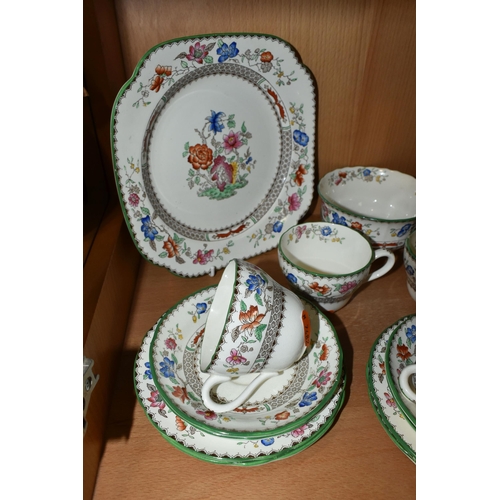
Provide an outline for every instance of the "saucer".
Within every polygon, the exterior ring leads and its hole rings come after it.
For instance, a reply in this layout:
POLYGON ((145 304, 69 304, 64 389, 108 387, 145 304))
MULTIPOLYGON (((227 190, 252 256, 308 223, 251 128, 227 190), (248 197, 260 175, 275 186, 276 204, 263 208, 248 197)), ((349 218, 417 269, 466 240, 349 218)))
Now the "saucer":
POLYGON ((385 364, 385 354, 389 337, 398 326, 411 317, 409 316, 402 318, 386 329, 379 335, 372 348, 368 362, 366 372, 367 381, 369 389, 370 400, 378 418, 391 439, 415 464, 416 462, 416 431, 406 419, 399 409, 394 399, 393 394, 388 385, 385 364))
MULTIPOLYGON (((238 439, 265 438, 290 431, 304 424, 325 407, 336 392, 341 382, 342 352, 335 330, 326 316, 305 299, 301 299, 309 314, 312 330, 311 345, 298 363, 278 376, 264 382, 248 402, 232 411, 218 414, 204 407, 201 396, 201 388, 208 375, 201 372, 199 365, 199 351, 210 306, 218 286, 212 286, 196 292, 181 301, 164 314, 158 322, 150 348, 151 371, 154 383, 167 406, 184 421, 210 434, 238 439)), ((236 379, 220 385, 214 396, 222 402, 232 399, 234 394, 241 392, 241 386, 236 379)))
POLYGON ((286 433, 278 433, 263 439, 234 439, 206 433, 201 429, 188 423, 177 415, 166 405, 153 381, 149 359, 150 346, 156 327, 153 327, 145 336, 135 361, 134 382, 137 398, 151 422, 166 440, 177 448, 191 456, 209 462, 231 465, 248 466, 258 465, 290 457, 312 445, 330 429, 343 403, 345 380, 324 408, 310 419, 286 433))
POLYGON ((399 383, 399 376, 403 368, 408 365, 416 363, 416 315, 412 315, 397 328, 393 331, 388 340, 385 358, 385 366, 389 368, 387 380, 389 387, 400 410, 415 430, 416 428, 416 404, 408 399, 401 390, 399 383))

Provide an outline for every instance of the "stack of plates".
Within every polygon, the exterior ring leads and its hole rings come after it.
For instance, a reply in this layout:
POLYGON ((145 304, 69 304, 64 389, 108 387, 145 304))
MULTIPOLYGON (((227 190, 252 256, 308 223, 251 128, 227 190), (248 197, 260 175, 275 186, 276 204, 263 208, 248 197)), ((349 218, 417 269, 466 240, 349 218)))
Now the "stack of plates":
MULTIPOLYGON (((206 321, 217 287, 211 286, 190 295, 166 312, 146 335, 136 359, 134 381, 138 399, 152 423, 167 441, 191 456, 210 462, 244 466, 258 465, 289 457, 309 447, 326 433, 332 425, 343 403, 345 382, 343 371, 343 354, 336 332, 328 318, 308 301, 302 300, 314 327, 311 345, 298 363, 281 374, 263 383, 247 403, 233 411, 218 414, 206 408, 201 400, 201 387, 208 376, 200 371, 199 356, 206 321)), ((215 396, 222 402, 231 400, 234 394, 242 390, 236 379, 219 385, 215 396)))
POLYGON ((370 399, 374 409, 382 425, 392 440, 412 461, 416 464, 416 405, 406 398, 401 391, 398 380, 399 375, 402 369, 409 364, 416 363, 416 315, 410 315, 402 318, 382 332, 373 345, 367 367, 367 377, 370 399))

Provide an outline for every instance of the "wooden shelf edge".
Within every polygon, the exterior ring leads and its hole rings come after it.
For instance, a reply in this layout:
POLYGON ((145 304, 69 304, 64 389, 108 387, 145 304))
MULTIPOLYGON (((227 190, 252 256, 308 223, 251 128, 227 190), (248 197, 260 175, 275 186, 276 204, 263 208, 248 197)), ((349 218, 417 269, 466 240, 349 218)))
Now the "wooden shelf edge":
POLYGON ((141 257, 132 240, 127 227, 120 212, 121 221, 116 220, 116 212, 112 211, 108 220, 103 222, 100 229, 102 241, 94 243, 104 246, 110 252, 104 270, 102 262, 99 270, 87 269, 89 262, 85 267, 85 271, 93 277, 83 284, 99 288, 98 294, 92 289, 88 293, 91 297, 83 307, 87 314, 89 323, 87 334, 84 339, 83 355, 94 361, 93 372, 100 377, 93 391, 86 416, 87 428, 83 443, 83 467, 84 499, 88 500, 92 498, 105 440, 105 430, 109 407, 115 383, 115 379, 127 327, 129 314, 135 288, 141 257))

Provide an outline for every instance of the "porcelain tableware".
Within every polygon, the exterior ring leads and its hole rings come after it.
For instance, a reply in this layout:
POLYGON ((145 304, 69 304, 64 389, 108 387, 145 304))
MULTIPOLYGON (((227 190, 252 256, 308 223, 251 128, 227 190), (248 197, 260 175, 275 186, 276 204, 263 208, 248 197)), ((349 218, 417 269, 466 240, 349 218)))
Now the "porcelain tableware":
POLYGON ((310 325, 307 311, 297 296, 276 282, 260 268, 246 261, 234 259, 227 266, 220 281, 209 311, 201 346, 200 361, 201 371, 211 374, 202 386, 202 398, 206 407, 217 412, 221 412, 233 410, 245 402, 258 386, 268 379, 278 375, 300 359, 310 342, 310 325), (236 398, 229 402, 223 404, 213 401, 210 392, 213 387, 237 377, 241 380, 244 375, 259 374, 243 382, 244 388, 236 398))
POLYGON ((309 447, 321 437, 332 426, 337 415, 343 404, 345 379, 325 407, 315 415, 291 429, 283 432, 279 430, 273 435, 263 438, 245 438, 235 439, 211 434, 181 418, 166 405, 158 389, 154 384, 149 359, 150 346, 156 328, 154 326, 145 336, 136 358, 134 374, 134 382, 137 398, 153 425, 169 443, 190 456, 209 462, 228 465, 247 466, 259 465, 287 458, 309 447))
POLYGON ((412 176, 393 170, 359 166, 341 168, 328 173, 319 182, 318 191, 321 198, 321 212, 323 220, 350 227, 367 235, 375 248, 385 248, 394 250, 403 246, 406 238, 415 224, 416 218, 416 179, 412 176))
POLYGON ((412 364, 407 366, 403 368, 399 377, 399 384, 404 395, 412 402, 416 404, 416 364, 412 364))
POLYGON ((416 300, 416 228, 414 228, 408 237, 405 241, 403 253, 403 257, 404 265, 407 277, 407 285, 408 291, 413 299, 416 300))
POLYGON ((413 316, 408 316, 400 319, 382 332, 373 344, 367 364, 366 373, 369 391, 370 400, 378 418, 391 439, 415 464, 416 462, 416 430, 405 417, 401 412, 394 397, 394 392, 390 387, 388 383, 390 376, 387 372, 386 359, 385 355, 388 347, 388 340, 392 333, 403 323, 413 316))
MULTIPOLYGON (((401 412, 405 417, 413 428, 416 428, 416 399, 406 396, 400 381, 408 380, 408 378, 401 379, 401 375, 405 369, 416 365, 416 315, 409 315, 398 327, 394 329, 389 338, 387 344, 387 349, 385 355, 385 364, 388 374, 387 379, 388 385, 401 412)), ((407 388, 408 384, 403 387, 407 388)))
MULTIPOLYGON (((184 421, 209 434, 239 439, 263 439, 293 430, 308 421, 326 406, 338 389, 341 380, 343 354, 336 332, 329 319, 307 300, 301 300, 308 312, 311 324, 311 344, 300 361, 279 375, 264 382, 255 392, 248 401, 231 412, 218 413, 205 407, 201 395, 203 383, 209 376, 200 370, 200 346, 210 305, 218 286, 212 286, 189 295, 166 312, 158 322, 150 348, 150 370, 153 382, 166 406, 184 421)), ((243 389, 236 378, 213 388, 213 397, 223 403, 231 400, 243 389)))
POLYGON ((351 228, 326 222, 320 223, 312 222, 297 225, 287 230, 280 239, 278 250, 278 257, 282 271, 292 285, 315 300, 327 311, 336 311, 347 304, 361 284, 381 277, 391 269, 395 262, 394 254, 384 249, 373 249, 366 237, 351 228), (380 269, 371 271, 371 266, 374 261, 383 257, 388 259, 380 269))
POLYGON ((198 276, 225 267, 231 258, 247 258, 276 247, 281 231, 297 222, 310 206, 314 190, 316 95, 312 76, 289 44, 271 35, 227 33, 180 38, 158 44, 145 54, 116 97, 111 116, 111 143, 116 183, 124 216, 136 247, 147 260, 182 276, 198 276))

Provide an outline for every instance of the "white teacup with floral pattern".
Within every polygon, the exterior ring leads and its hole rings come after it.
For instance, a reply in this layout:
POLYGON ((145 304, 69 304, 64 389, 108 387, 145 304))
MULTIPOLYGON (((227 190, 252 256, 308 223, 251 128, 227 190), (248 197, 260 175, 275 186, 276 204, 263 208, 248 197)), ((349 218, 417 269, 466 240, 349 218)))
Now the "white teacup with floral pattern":
POLYGON ((403 254, 404 265, 407 276, 407 285, 408 291, 413 299, 416 300, 416 228, 414 228, 405 242, 403 254))
POLYGON ((234 259, 226 267, 209 311, 200 353, 200 361, 201 371, 210 374, 202 388, 202 399, 207 408, 218 413, 230 411, 243 404, 263 382, 278 375, 284 370, 295 364, 303 355, 310 342, 310 326, 308 314, 299 298, 292 292, 276 282, 260 268, 244 260, 234 259), (217 402, 212 398, 211 391, 213 387, 237 377, 243 388, 241 394, 232 401, 223 403, 217 402))
POLYGON ((384 248, 394 250, 403 246, 406 238, 416 222, 416 179, 412 176, 395 170, 358 166, 356 167, 346 167, 334 170, 325 175, 319 183, 318 190, 321 200, 321 214, 324 221, 346 226, 361 232, 369 238, 374 248, 384 248))
POLYGON ((358 232, 345 226, 322 222, 313 222, 296 225, 286 231, 280 239, 278 247, 278 256, 282 272, 293 285, 316 301, 327 311, 336 311, 345 306, 362 283, 376 279, 387 273, 395 263, 394 253, 384 249, 373 249, 367 238, 358 232), (370 272, 372 262, 383 257, 387 258, 387 262, 378 270, 370 272))

